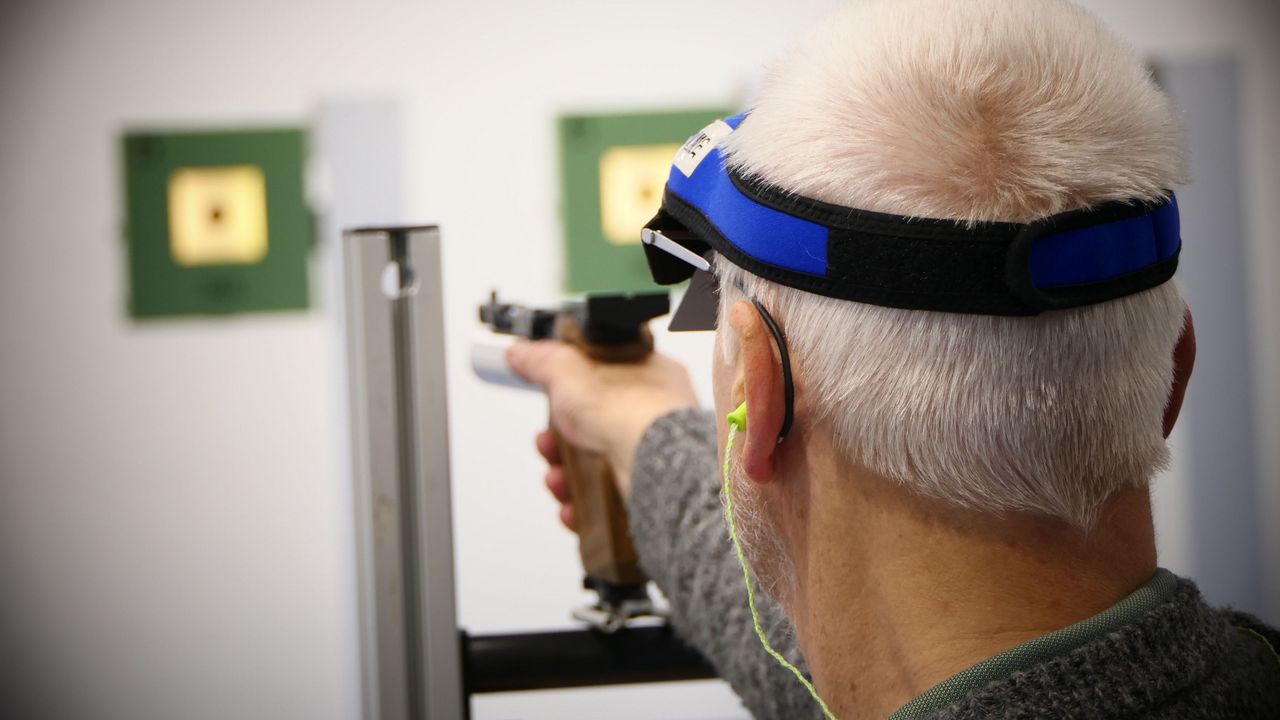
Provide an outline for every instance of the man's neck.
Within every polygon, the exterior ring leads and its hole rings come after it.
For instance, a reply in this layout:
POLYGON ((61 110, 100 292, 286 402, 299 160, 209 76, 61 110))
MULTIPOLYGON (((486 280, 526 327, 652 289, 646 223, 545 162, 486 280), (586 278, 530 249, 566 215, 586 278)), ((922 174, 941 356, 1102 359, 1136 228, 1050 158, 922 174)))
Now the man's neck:
POLYGON ((1092 616, 1115 604, 1154 575, 1156 561, 1149 495, 1145 488, 1120 492, 1107 502, 1096 529, 1090 535, 1057 521, 1025 515, 994 516, 960 511, 921 499, 891 483, 873 476, 818 474, 805 491, 808 516, 803 537, 795 538, 799 586, 787 605, 818 688, 838 717, 885 717, 922 692, 962 670, 1021 643, 1092 616))

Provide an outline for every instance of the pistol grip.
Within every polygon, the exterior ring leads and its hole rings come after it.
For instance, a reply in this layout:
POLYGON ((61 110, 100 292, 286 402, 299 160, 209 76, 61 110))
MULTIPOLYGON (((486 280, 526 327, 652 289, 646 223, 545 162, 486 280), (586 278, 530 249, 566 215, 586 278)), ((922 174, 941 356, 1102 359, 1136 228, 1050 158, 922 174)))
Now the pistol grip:
POLYGON ((644 584, 648 578, 640 568, 638 557, 631 538, 627 513, 615 482, 613 469, 602 455, 570 446, 556 431, 555 435, 574 513, 583 567, 588 577, 617 586, 644 584))

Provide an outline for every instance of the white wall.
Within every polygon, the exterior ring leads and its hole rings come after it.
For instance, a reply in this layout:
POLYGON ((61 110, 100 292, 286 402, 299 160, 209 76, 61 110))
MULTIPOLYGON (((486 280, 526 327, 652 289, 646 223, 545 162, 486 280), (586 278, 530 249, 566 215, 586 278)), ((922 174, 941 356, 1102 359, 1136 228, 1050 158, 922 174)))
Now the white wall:
MULTIPOLYGON (((332 292, 320 285, 312 312, 211 321, 132 324, 126 320, 117 136, 129 124, 227 125, 240 121, 303 122, 324 98, 390 96, 401 102, 407 217, 441 222, 445 232, 460 621, 478 631, 567 625, 567 609, 581 600, 573 537, 557 527, 530 437, 546 412, 540 399, 482 386, 470 378, 465 357, 476 302, 495 286, 514 297, 549 299, 558 287, 558 220, 554 116, 561 112, 731 103, 767 59, 833 2, 520 1, 458 2, 158 2, 7 3, 0 13, 0 556, 0 707, 18 686, 50 717, 151 718, 352 718, 358 711, 350 501, 341 446, 346 433, 332 292)), ((1090 0, 1098 12, 1146 53, 1158 56, 1237 53, 1243 64, 1248 222, 1257 317, 1258 428, 1270 480, 1259 513, 1280 509, 1280 298, 1280 252, 1266 221, 1280 191, 1280 91, 1275 9, 1260 1, 1090 0)), ((698 685, 484 699, 476 717, 598 717, 605 702, 621 717, 733 717, 737 707, 721 688, 698 685)), ((1160 501, 1162 541, 1170 564, 1188 572, 1177 488, 1191 481, 1175 470, 1160 501)), ((706 339, 681 338, 677 353, 704 365, 706 339)), ((1268 575, 1271 617, 1280 617, 1280 572, 1268 575)), ((1267 567, 1280 568, 1280 530, 1270 526, 1267 567)), ((330 246, 322 246, 315 265, 319 278, 330 246)))

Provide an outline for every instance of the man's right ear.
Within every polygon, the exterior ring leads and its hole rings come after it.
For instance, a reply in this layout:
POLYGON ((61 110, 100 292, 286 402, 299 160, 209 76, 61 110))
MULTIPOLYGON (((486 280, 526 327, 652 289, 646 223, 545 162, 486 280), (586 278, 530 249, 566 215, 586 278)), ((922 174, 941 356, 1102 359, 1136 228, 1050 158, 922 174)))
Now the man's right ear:
POLYGON ((1169 437, 1178 419, 1188 385, 1194 366, 1196 354, 1196 339, 1192 314, 1189 308, 1185 311, 1183 331, 1173 350, 1173 380, 1170 395, 1165 409, 1163 421, 1163 433, 1165 438, 1169 437))
POLYGON ((786 402, 781 364, 774 339, 755 307, 748 301, 738 301, 730 308, 729 321, 738 338, 739 354, 734 400, 740 398, 750 409, 750 421, 745 423, 740 461, 747 478, 757 482, 769 482, 774 476, 774 462, 780 433, 784 422, 786 402))

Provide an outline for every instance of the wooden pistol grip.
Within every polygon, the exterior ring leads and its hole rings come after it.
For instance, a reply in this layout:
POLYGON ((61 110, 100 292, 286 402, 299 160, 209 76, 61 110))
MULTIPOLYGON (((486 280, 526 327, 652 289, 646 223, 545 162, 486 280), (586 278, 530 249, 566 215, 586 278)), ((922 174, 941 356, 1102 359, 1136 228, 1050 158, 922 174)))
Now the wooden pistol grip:
POLYGON ((568 444, 556 433, 563 468, 571 499, 580 546, 580 554, 584 570, 589 577, 616 585, 631 585, 643 583, 648 579, 639 566, 638 556, 631 539, 627 512, 616 486, 612 468, 602 455, 576 448, 568 444))
MULTIPOLYGON (((613 469, 603 455, 570 446, 555 432, 579 537, 581 558, 585 572, 589 577, 616 585, 632 585, 645 583, 648 578, 639 566, 638 556, 631 538, 626 508, 617 489, 613 469)), ((555 330, 559 338, 573 345, 597 362, 622 363, 641 361, 653 351, 653 339, 647 328, 642 328, 639 339, 634 342, 618 345, 593 345, 586 342, 578 325, 569 318, 561 317, 555 330)))

